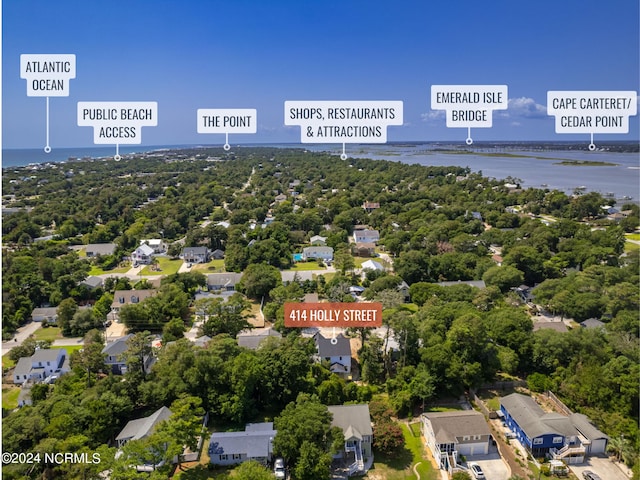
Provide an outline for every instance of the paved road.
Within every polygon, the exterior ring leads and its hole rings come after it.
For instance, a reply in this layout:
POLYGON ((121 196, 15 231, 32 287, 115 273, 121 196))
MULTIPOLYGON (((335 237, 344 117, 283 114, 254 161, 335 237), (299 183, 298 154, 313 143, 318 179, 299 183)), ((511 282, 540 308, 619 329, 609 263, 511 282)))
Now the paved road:
POLYGON ((22 345, 23 342, 39 328, 41 327, 41 323, 32 321, 21 327, 19 327, 13 338, 9 341, 2 343, 2 355, 4 355, 10 351, 15 347, 22 345))

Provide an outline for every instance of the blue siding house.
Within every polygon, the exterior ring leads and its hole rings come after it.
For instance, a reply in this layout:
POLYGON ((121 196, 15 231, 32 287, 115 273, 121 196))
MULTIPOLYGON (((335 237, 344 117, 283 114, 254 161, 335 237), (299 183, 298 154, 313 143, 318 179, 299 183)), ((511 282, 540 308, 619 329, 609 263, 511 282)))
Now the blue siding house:
POLYGON ((542 410, 533 398, 525 395, 514 393, 501 399, 501 410, 506 424, 515 435, 518 440, 536 458, 548 457, 553 459, 562 460, 568 463, 582 463, 586 455, 597 453, 602 449, 606 448, 606 436, 599 431, 595 433, 590 430, 597 430, 592 424, 576 414, 569 417, 556 413, 548 413, 542 410), (596 443, 595 439, 600 439, 600 444, 596 443))

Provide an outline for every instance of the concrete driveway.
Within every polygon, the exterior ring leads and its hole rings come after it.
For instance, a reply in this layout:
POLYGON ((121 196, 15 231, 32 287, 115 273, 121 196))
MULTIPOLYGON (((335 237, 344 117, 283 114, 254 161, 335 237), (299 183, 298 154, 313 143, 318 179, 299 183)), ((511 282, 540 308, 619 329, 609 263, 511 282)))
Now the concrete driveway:
POLYGON ((487 479, 494 480, 508 480, 510 476, 510 472, 506 464, 501 457, 499 453, 494 453, 487 455, 473 456, 467 457, 467 463, 477 463, 482 469, 487 479))
POLYGON ((628 470, 625 466, 611 461, 605 456, 593 456, 587 458, 584 463, 577 465, 569 465, 569 467, 574 474, 580 479, 582 479, 582 473, 587 470, 590 470, 599 475, 602 480, 628 480, 632 476, 627 476, 623 471, 623 469, 628 470))

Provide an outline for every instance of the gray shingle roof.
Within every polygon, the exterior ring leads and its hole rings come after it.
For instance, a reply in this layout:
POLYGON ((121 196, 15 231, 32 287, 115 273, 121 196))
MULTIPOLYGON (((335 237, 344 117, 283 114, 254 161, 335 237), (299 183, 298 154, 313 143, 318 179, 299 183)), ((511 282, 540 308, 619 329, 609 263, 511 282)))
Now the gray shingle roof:
POLYGON ((423 414, 430 422, 436 438, 436 441, 441 444, 448 443, 453 443, 465 436, 478 435, 486 436, 491 433, 483 415, 475 410, 469 410, 467 411, 437 412, 424 413, 423 414))
POLYGON ((102 353, 111 356, 115 356, 120 355, 126 351, 128 347, 127 341, 133 334, 129 334, 116 340, 108 344, 103 348, 102 353))
POLYGON ((116 438, 117 441, 121 440, 138 439, 148 436, 160 422, 169 418, 173 413, 166 407, 162 407, 147 417, 130 421, 127 424, 116 438))
POLYGON ((460 281, 450 281, 440 282, 437 284, 444 287, 462 284, 470 285, 470 286, 478 288, 485 288, 486 286, 485 282, 482 280, 468 280, 462 281, 458 280, 460 281))
POLYGON ((331 425, 339 427, 342 429, 345 435, 345 440, 352 438, 362 439, 365 435, 371 436, 373 433, 368 404, 359 404, 356 405, 328 406, 328 410, 333 416, 331 425))
POLYGON ((249 458, 269 457, 271 450, 270 444, 277 433, 273 428, 273 422, 267 422, 256 424, 246 424, 245 431, 233 432, 215 432, 211 435, 209 447, 209 455, 215 455, 226 454, 230 455, 237 454, 244 454, 249 458))
POLYGON ((57 360, 60 353, 60 350, 64 350, 63 354, 66 356, 66 350, 62 349, 40 349, 35 351, 31 358, 31 362, 48 362, 46 361, 52 362, 57 360))
POLYGON ((30 357, 20 357, 14 369, 14 375, 29 375, 32 366, 30 357))
POLYGON ((351 353, 350 340, 340 333, 335 337, 338 343, 334 344, 331 342, 332 338, 326 338, 319 333, 314 336, 318 352, 319 357, 328 357, 343 356, 350 357, 351 353))
POLYGON ((579 432, 576 429, 569 418, 556 413, 545 413, 532 397, 516 393, 514 393, 502 398, 501 399, 501 405, 505 408, 527 436, 530 439, 544 435, 558 433, 566 437, 571 436, 577 436, 579 432))
POLYGON ((609 439, 609 437, 592 424, 589 418, 585 415, 577 413, 575 413, 570 416, 571 421, 580 432, 583 436, 590 440, 603 439, 609 439))
POLYGON ((239 346, 247 348, 254 350, 257 349, 261 342, 272 336, 280 338, 283 336, 275 330, 271 328, 265 328, 263 329, 253 329, 248 332, 242 332, 237 335, 237 341, 239 346))

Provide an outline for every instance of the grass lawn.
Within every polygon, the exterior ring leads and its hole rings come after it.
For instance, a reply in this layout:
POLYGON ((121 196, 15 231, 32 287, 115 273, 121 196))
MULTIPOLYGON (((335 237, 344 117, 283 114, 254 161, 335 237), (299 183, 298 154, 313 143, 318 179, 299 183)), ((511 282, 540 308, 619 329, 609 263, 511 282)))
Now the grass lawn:
POLYGON ((8 353, 2 356, 2 365, 3 369, 8 368, 13 368, 16 364, 16 362, 15 362, 9 358, 9 353, 8 353))
POLYGON ((625 236, 626 238, 631 240, 640 241, 640 233, 633 233, 631 234, 625 234, 625 236))
POLYGON ((625 252, 629 252, 634 251, 640 249, 640 245, 635 243, 629 242, 625 242, 625 246, 624 248, 625 252))
POLYGON ((33 335, 36 341, 50 341, 52 342, 57 339, 63 338, 60 327, 49 326, 45 328, 39 328, 35 331, 33 335))
POLYGON ((113 274, 124 273, 128 272, 131 267, 129 266, 108 270, 104 270, 98 266, 92 265, 90 270, 89 272, 89 276, 94 276, 106 274, 113 274))
POLYGON ((54 349, 65 349, 67 353, 69 356, 75 351, 79 350, 83 348, 83 345, 74 345, 72 346, 52 346, 49 348, 54 349))
POLYGON ((320 270, 324 269, 327 267, 322 267, 317 263, 319 262, 311 261, 309 262, 298 262, 294 264, 290 271, 299 271, 320 270))
POLYGON ((18 397, 20 393, 20 387, 14 386, 2 387, 2 408, 7 410, 11 410, 17 408, 18 404, 18 397))
POLYGON ((179 259, 174 260, 164 257, 155 257, 158 259, 158 263, 156 266, 148 265, 143 268, 141 272, 141 276, 166 275, 176 274, 183 262, 183 261, 179 259))
POLYGON ((400 452, 390 457, 376 453, 373 467, 363 479, 376 480, 382 479, 391 480, 416 480, 417 478, 413 469, 416 464, 419 463, 416 469, 419 475, 420 480, 437 480, 439 476, 437 471, 434 470, 424 451, 424 447, 419 432, 419 426, 416 422, 417 427, 413 425, 409 427, 405 424, 401 424, 402 429, 405 440, 405 448, 400 452), (417 431, 417 437, 413 434, 417 431))
POLYGON ((225 268, 224 259, 218 260, 213 260, 207 263, 201 264, 197 264, 193 265, 192 270, 202 271, 203 274, 210 273, 221 273, 226 271, 225 268))

